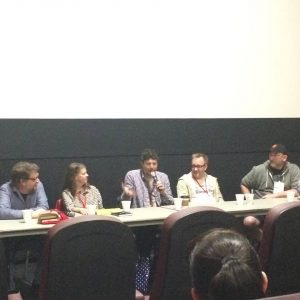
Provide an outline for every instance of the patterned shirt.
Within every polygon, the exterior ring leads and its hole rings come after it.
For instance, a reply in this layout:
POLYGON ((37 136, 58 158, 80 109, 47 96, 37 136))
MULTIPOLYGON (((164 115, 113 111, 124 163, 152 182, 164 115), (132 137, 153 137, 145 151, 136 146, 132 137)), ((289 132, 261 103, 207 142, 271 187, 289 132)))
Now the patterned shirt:
POLYGON ((62 193, 62 198, 64 202, 65 207, 67 211, 73 211, 73 208, 76 207, 80 208, 84 208, 89 204, 93 204, 97 205, 97 208, 103 208, 102 199, 101 195, 98 189, 94 186, 90 185, 90 186, 86 188, 86 190, 75 195, 75 197, 72 195, 70 190, 69 189, 65 189, 62 193))
MULTIPOLYGON (((160 181, 164 187, 164 193, 160 194, 156 187, 152 188, 147 183, 145 176, 140 168, 136 170, 132 170, 127 173, 124 180, 124 185, 134 190, 134 195, 132 199, 131 207, 136 208, 142 207, 157 206, 173 204, 173 198, 169 180, 168 176, 164 173, 156 171, 156 175, 159 182, 160 181), (151 197, 155 203, 151 205, 151 197)), ((121 195, 122 200, 128 199, 130 198, 123 194, 121 195)))

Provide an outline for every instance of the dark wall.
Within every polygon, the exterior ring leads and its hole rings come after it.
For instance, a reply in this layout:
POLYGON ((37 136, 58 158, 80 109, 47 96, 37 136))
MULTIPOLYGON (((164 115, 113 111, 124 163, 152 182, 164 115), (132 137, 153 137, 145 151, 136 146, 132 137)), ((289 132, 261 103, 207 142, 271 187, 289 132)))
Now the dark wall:
POLYGON ((156 149, 160 156, 160 169, 169 175, 173 193, 175 196, 177 179, 183 174, 190 171, 190 155, 194 152, 206 152, 209 156, 210 162, 208 172, 218 178, 224 198, 228 200, 234 198, 234 194, 239 191, 240 180, 250 169, 253 165, 261 163, 267 159, 268 150, 272 144, 280 142, 288 147, 290 154, 289 160, 300 165, 300 119, 79 119, 57 120, 53 119, 33 120, 20 119, 16 120, 2 119, 0 123, 0 184, 8 180, 10 169, 14 163, 20 160, 28 160, 36 162, 41 168, 41 179, 44 184, 49 200, 50 206, 60 196, 65 170, 69 163, 75 161, 82 162, 87 165, 90 176, 90 181, 100 189, 104 200, 105 207, 113 207, 117 196, 121 194, 121 181, 128 170, 139 167, 139 156, 142 149, 148 147, 156 149))

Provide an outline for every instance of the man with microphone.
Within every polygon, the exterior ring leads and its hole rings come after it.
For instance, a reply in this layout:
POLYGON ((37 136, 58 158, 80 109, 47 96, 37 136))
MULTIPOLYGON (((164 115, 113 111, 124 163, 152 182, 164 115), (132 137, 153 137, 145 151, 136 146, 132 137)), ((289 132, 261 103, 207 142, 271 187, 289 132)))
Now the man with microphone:
MULTIPOLYGON (((173 204, 173 199, 168 176, 164 173, 157 171, 158 167, 158 156, 155 150, 151 149, 144 149, 141 154, 141 161, 140 159, 141 168, 139 169, 129 171, 126 175, 122 186, 123 192, 121 196, 121 200, 131 200, 131 208, 152 207, 173 204)), ((157 255, 157 251, 159 243, 160 231, 160 226, 145 226, 143 227, 132 228, 135 236, 139 258, 137 263, 136 276, 136 288, 143 293, 148 294, 151 288, 153 273, 153 269, 157 255)))
POLYGON ((173 204, 173 199, 168 176, 165 173, 157 171, 158 167, 158 162, 159 158, 155 150, 151 149, 144 149, 141 154, 141 168, 139 169, 129 171, 126 175, 124 181, 122 185, 123 192, 121 196, 121 200, 132 200, 131 207, 135 208, 140 207, 149 207, 154 206, 168 205, 173 204))

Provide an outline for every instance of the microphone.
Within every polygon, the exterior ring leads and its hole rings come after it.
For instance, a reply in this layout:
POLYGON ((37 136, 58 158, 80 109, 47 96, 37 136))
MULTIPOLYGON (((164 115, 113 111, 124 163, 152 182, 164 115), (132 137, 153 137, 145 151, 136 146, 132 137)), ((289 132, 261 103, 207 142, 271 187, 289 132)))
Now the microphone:
POLYGON ((158 179, 155 171, 152 171, 151 174, 152 178, 153 176, 154 183, 157 183, 158 179))

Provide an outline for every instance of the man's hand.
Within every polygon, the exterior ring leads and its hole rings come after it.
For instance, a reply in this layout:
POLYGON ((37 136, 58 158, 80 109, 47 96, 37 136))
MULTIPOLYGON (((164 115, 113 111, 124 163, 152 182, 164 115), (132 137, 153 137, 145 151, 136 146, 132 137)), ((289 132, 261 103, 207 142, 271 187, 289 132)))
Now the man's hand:
POLYGON ((134 190, 133 188, 128 186, 123 183, 122 182, 122 187, 123 193, 124 193, 126 197, 133 197, 134 195, 134 190))
POLYGON ((164 194, 165 190, 165 188, 163 184, 159 181, 157 181, 156 184, 157 190, 158 190, 160 194, 164 194))
POLYGON ((85 208, 80 208, 79 211, 79 213, 83 215, 87 215, 88 213, 87 209, 85 208))

